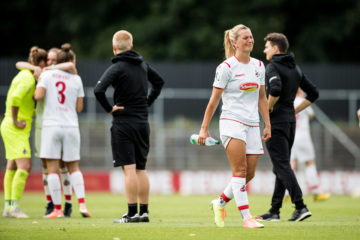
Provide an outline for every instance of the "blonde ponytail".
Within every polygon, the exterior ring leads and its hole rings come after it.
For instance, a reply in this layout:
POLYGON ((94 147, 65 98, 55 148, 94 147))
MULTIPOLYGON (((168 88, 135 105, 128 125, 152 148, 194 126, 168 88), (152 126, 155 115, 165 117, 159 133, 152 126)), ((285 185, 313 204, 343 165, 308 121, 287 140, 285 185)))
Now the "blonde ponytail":
POLYGON ((227 59, 235 54, 235 50, 230 39, 230 30, 226 30, 225 32, 224 39, 225 58, 226 59, 227 59))

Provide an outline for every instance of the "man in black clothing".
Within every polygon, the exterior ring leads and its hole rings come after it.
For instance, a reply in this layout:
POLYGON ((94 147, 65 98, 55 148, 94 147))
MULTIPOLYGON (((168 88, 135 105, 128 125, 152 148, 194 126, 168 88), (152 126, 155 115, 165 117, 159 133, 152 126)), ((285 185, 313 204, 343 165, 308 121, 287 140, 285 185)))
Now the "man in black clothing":
POLYGON ((265 38, 266 43, 264 52, 268 61, 272 60, 266 67, 265 79, 269 105, 272 138, 266 144, 273 166, 273 171, 276 177, 274 192, 272 198, 271 207, 269 211, 259 216, 259 220, 276 221, 280 220, 280 210, 286 189, 288 190, 296 209, 289 221, 301 221, 311 216, 311 212, 307 208, 303 201, 302 193, 294 173, 290 165, 290 154, 294 139, 296 123, 295 114, 312 104, 318 97, 318 91, 315 85, 303 74, 301 69, 296 65, 293 54, 287 54, 289 44, 285 35, 278 33, 270 33, 265 38), (294 100, 299 87, 307 94, 306 99, 294 110, 294 100))
POLYGON ((125 190, 128 206, 128 212, 119 219, 113 221, 117 223, 138 222, 149 222, 148 211, 149 187, 149 180, 145 170, 149 148, 149 136, 150 132, 148 120, 148 108, 160 94, 164 81, 160 76, 150 65, 143 61, 142 56, 133 50, 133 39, 131 34, 126 31, 122 30, 115 33, 113 37, 113 49, 115 57, 112 60, 112 65, 103 73, 94 90, 94 94, 101 105, 106 111, 113 116, 113 120, 111 130, 111 141, 114 167, 122 166, 125 177, 125 190), (105 92, 110 85, 114 88, 113 105, 110 105, 106 97, 105 92), (148 80, 152 86, 150 94, 148 96, 148 80), (138 215, 138 199, 140 204, 140 212, 138 215))

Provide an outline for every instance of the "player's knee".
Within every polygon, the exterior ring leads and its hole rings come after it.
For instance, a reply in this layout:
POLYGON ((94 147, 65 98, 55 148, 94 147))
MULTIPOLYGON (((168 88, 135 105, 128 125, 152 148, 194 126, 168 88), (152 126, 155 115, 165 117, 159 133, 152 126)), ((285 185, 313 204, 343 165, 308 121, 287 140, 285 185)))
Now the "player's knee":
POLYGON ((255 177, 255 173, 247 173, 246 179, 248 183, 249 182, 255 177))
POLYGON ((241 177, 245 178, 246 176, 246 168, 244 167, 237 167, 239 168, 234 168, 232 171, 233 176, 236 177, 241 177))

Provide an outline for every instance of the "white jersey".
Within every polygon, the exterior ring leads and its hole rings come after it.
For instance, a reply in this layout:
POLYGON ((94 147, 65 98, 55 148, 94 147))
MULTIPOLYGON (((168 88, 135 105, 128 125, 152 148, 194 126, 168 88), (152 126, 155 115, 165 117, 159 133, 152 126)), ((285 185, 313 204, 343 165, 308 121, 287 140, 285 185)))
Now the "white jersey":
POLYGON ((84 97, 84 92, 82 83, 81 78, 77 75, 71 74, 67 72, 59 70, 50 70, 43 72, 40 76, 39 81, 36 87, 42 87, 46 89, 46 93, 44 99, 44 108, 42 116, 42 127, 47 126, 77 127, 78 127, 78 119, 76 110, 76 106, 77 98, 84 97))
MULTIPOLYGON (((309 106, 296 115, 296 134, 299 133, 299 134, 307 132, 311 131, 310 130, 310 116, 313 115, 314 115, 314 113, 313 109, 309 106)), ((296 97, 294 101, 294 106, 296 107, 305 99, 301 97, 300 97, 296 97)))
POLYGON ((222 100, 223 104, 220 119, 227 119, 237 121, 250 126, 259 126, 259 122, 258 103, 260 86, 265 85, 265 70, 264 65, 261 61, 254 58, 250 58, 250 61, 247 65, 242 63, 234 56, 226 60, 217 67, 215 79, 212 87, 224 89, 222 96, 222 100))
MULTIPOLYGON (((294 142, 291 151, 291 159, 295 159, 302 163, 311 160, 315 159, 315 152, 310 132, 310 116, 314 114, 313 109, 309 106, 296 115, 296 130, 294 142)), ((304 98, 300 97, 296 97, 294 101, 294 107, 298 106, 303 100, 304 98)))
POLYGON ((41 128, 42 124, 42 117, 44 106, 44 100, 40 100, 36 102, 36 114, 35 127, 37 128, 41 128))

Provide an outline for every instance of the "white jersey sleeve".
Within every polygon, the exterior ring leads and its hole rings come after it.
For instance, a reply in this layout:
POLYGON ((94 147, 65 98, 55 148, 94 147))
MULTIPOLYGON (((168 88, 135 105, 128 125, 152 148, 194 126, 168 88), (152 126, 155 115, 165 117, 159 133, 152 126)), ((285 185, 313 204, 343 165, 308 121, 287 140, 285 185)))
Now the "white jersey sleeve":
POLYGON ((259 66, 260 64, 259 68, 260 72, 260 85, 265 85, 265 67, 262 61, 259 61, 259 66))
POLYGON ((309 106, 304 110, 308 110, 307 111, 308 116, 311 116, 315 114, 313 108, 310 106, 309 106))
POLYGON ((215 79, 212 87, 224 89, 227 85, 229 81, 231 78, 231 71, 230 66, 228 63, 224 62, 217 67, 216 72, 215 79))
POLYGON ((77 96, 78 98, 82 98, 85 97, 83 85, 82 81, 80 76, 78 76, 79 84, 78 94, 77 96))
POLYGON ((36 87, 42 87, 46 89, 48 89, 49 84, 48 77, 49 73, 48 75, 49 72, 48 71, 44 71, 40 76, 37 84, 36 87))

